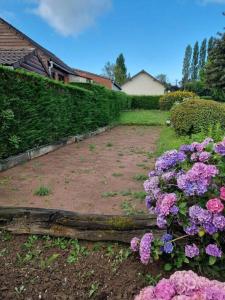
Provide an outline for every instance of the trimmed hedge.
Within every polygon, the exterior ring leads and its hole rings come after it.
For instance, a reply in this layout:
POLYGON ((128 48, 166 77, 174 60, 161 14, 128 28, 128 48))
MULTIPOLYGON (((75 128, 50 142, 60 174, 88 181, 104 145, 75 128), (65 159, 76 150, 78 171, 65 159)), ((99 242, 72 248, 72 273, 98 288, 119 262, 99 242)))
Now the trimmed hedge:
POLYGON ((130 95, 131 104, 131 108, 134 109, 159 109, 159 100, 161 96, 156 95, 150 96, 145 95, 141 96, 137 96, 133 95, 131 97, 130 95))
POLYGON ((187 100, 180 104, 174 107, 171 111, 171 122, 177 134, 182 135, 190 135, 194 133, 200 132, 202 130, 206 130, 213 125, 220 124, 221 128, 225 128, 225 105, 212 100, 190 99, 192 100, 187 100))
POLYGON ((0 67, 0 158, 4 158, 16 154, 20 153, 35 147, 55 142, 65 137, 91 131, 111 123, 119 117, 121 110, 127 109, 127 99, 124 93, 118 93, 102 88, 97 88, 93 91, 54 81, 35 74, 17 70, 15 71, 5 67, 0 67))
POLYGON ((197 96, 195 93, 187 91, 175 91, 177 92, 173 92, 166 94, 160 98, 159 102, 161 111, 162 110, 170 110, 175 103, 179 103, 183 101, 186 98, 193 98, 197 96))

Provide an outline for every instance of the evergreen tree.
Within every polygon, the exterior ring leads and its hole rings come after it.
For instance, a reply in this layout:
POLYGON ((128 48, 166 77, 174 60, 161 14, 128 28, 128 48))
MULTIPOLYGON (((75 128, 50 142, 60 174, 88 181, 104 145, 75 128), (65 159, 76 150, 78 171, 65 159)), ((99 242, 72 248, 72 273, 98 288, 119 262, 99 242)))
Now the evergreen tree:
POLYGON ((191 70, 191 79, 194 81, 198 79, 199 62, 199 45, 197 41, 194 46, 192 61, 191 70))
POLYGON ((221 34, 220 33, 220 37, 214 41, 213 47, 210 51, 209 59, 207 65, 206 64, 205 76, 205 80, 207 85, 213 92, 216 98, 219 100, 225 101, 225 33, 221 34))
POLYGON ((184 84, 189 81, 190 77, 191 67, 191 63, 192 49, 191 45, 189 45, 186 47, 183 63, 182 76, 183 74, 182 83, 184 84))
POLYGON ((199 71, 203 69, 205 65, 206 61, 207 45, 207 39, 204 39, 202 42, 200 50, 199 65, 199 71))
POLYGON ((111 63, 108 61, 105 65, 102 71, 103 71, 103 74, 101 74, 111 79, 112 80, 116 79, 115 78, 114 72, 115 66, 115 64, 111 63))
POLYGON ((122 53, 117 57, 115 66, 114 70, 115 80, 117 83, 121 85, 126 81, 127 77, 127 69, 125 63, 125 59, 122 53))
POLYGON ((208 40, 208 45, 207 54, 209 58, 210 53, 214 46, 215 42, 215 38, 214 37, 210 37, 209 42, 208 40))

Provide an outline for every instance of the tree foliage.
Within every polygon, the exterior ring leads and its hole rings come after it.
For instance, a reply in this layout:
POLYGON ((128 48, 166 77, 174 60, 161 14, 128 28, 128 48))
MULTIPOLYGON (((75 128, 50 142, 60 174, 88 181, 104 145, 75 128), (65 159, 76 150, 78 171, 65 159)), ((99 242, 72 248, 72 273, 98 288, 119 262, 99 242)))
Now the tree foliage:
POLYGON ((114 70, 115 80, 118 84, 122 85, 127 79, 127 69, 125 63, 125 59, 122 53, 117 57, 115 66, 114 70))
POLYGON ((191 73, 191 78, 192 80, 196 80, 198 79, 199 63, 199 45, 197 41, 194 46, 193 54, 192 58, 191 73))
POLYGON ((102 71, 103 71, 103 72, 102 76, 103 75, 111 79, 111 80, 115 80, 114 70, 115 68, 115 64, 112 63, 108 61, 105 65, 102 71))
POLYGON ((205 38, 202 42, 200 49, 199 64, 199 70, 203 69, 205 65, 206 61, 207 49, 207 39, 205 38))
POLYGON ((183 84, 187 82, 190 78, 191 72, 191 63, 192 49, 191 45, 189 45, 186 47, 185 54, 183 62, 183 66, 182 75, 183 75, 182 82, 183 84))

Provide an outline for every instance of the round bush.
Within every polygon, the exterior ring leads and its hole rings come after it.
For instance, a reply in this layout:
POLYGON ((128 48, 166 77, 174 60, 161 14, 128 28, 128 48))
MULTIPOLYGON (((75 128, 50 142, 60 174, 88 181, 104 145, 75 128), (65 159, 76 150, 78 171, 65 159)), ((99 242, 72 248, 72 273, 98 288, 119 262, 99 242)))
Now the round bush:
POLYGON ((195 93, 187 91, 175 91, 177 92, 172 92, 165 95, 161 97, 159 102, 161 111, 162 110, 170 110, 174 104, 178 102, 179 103, 183 101, 184 99, 189 98, 193 98, 197 96, 195 93))
POLYGON ((199 132, 202 130, 206 130, 213 125, 220 124, 221 128, 225 128, 225 105, 219 103, 215 101, 211 100, 191 99, 184 102, 174 107, 171 111, 171 122, 174 127, 175 131, 180 135, 188 135, 199 132))

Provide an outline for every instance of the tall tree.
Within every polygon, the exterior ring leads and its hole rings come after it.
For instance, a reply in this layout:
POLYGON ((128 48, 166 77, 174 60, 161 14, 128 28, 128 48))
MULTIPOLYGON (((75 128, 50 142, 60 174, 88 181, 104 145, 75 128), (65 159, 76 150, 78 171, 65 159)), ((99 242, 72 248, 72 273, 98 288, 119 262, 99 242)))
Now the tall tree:
POLYGON ((214 46, 215 42, 215 38, 214 37, 210 37, 209 41, 208 42, 207 54, 209 58, 210 53, 214 46))
POLYGON ((191 70, 191 79, 194 81, 198 79, 199 62, 199 45, 197 41, 194 46, 192 61, 191 70))
POLYGON ((191 71, 191 63, 192 49, 191 45, 188 45, 186 48, 183 62, 183 66, 182 75, 183 75, 182 82, 184 84, 190 79, 191 71))
POLYGON ((202 42, 200 49, 199 64, 199 71, 203 69, 205 65, 206 61, 207 47, 207 39, 204 39, 202 42))
POLYGON ((116 61, 115 68, 114 67, 115 80, 117 83, 121 85, 126 81, 127 77, 127 69, 125 63, 125 59, 122 53, 117 57, 116 61))
POLYGON ((101 74, 111 79, 112 80, 116 79, 115 78, 114 72, 115 66, 115 64, 111 63, 108 61, 105 65, 102 71, 103 71, 103 74, 101 74))
POLYGON ((216 97, 220 100, 221 100, 225 101, 225 33, 220 33, 218 39, 214 40, 214 44, 212 49, 211 49, 208 62, 206 66, 205 75, 205 80, 207 85, 213 92, 215 96, 216 97))

